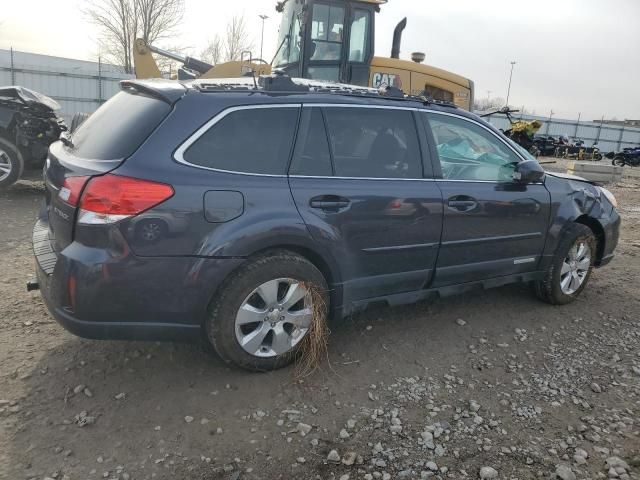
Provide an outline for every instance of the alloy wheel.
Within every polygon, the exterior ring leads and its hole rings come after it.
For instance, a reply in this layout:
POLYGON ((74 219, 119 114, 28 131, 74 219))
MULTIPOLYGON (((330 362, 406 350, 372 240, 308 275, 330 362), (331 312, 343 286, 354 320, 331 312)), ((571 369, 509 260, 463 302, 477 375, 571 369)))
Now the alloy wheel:
POLYGON ((311 297, 307 289, 302 283, 296 280, 285 278, 269 280, 256 288, 242 303, 236 315, 235 324, 236 338, 241 347, 250 355, 266 358, 274 357, 288 353, 305 337, 312 323, 313 317, 313 307, 311 297))
POLYGON ((0 181, 4 180, 11 174, 12 168, 12 164, 9 156, 6 151, 0 148, 0 181))
POLYGON ((591 250, 588 244, 582 241, 577 241, 571 248, 563 262, 560 274, 560 285, 563 293, 570 296, 580 289, 586 278, 591 266, 591 250))

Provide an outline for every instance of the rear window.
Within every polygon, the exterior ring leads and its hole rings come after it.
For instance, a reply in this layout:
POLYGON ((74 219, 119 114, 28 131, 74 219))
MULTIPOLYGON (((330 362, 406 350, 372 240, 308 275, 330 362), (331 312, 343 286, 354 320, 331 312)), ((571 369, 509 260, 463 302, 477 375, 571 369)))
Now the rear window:
POLYGON ((285 174, 290 155, 298 117, 298 107, 271 107, 269 108, 254 108, 238 110, 228 114, 197 139, 183 154, 183 159, 188 163, 214 169, 236 172, 279 175, 285 174))
POLYGON ((78 156, 88 159, 105 160, 123 159, 133 154, 136 150, 167 115, 171 109, 170 105, 158 99, 134 92, 119 92, 96 111, 83 123, 73 135, 74 153, 78 156))

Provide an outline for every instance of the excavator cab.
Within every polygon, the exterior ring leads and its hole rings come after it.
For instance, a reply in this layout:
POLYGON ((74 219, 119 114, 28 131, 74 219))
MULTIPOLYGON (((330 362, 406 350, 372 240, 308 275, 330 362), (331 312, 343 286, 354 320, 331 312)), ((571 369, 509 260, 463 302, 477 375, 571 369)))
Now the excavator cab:
POLYGON ((277 51, 272 65, 291 76, 318 80, 363 85, 368 85, 370 68, 374 53, 374 15, 379 9, 379 5, 387 2, 382 0, 366 1, 308 0, 303 1, 289 0, 278 5, 278 10, 282 12, 282 18, 277 51))
POLYGON ((205 78, 228 78, 249 75, 269 75, 275 67, 290 76, 378 88, 385 85, 395 87, 408 94, 422 96, 438 101, 451 103, 470 111, 473 106, 474 86, 471 80, 456 74, 422 63, 425 59, 425 53, 415 52, 411 55, 411 61, 400 59, 402 33, 407 24, 406 18, 399 22, 393 34, 393 45, 390 57, 374 56, 375 15, 388 0, 280 0, 275 10, 283 14, 276 54, 271 64, 253 58, 249 51, 248 58, 212 65, 193 58, 169 52, 148 44, 142 39, 136 40, 133 51, 137 78, 156 78, 162 75, 151 53, 162 55, 182 63, 183 69, 190 77, 205 78))

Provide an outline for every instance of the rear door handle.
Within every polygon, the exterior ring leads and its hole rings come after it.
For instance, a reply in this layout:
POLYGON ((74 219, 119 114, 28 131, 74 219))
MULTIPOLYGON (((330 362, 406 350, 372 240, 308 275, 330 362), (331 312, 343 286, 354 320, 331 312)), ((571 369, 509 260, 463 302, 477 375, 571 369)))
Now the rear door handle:
POLYGON ((449 208, 459 211, 464 212, 472 211, 478 206, 478 202, 474 198, 466 196, 455 196, 457 197, 452 197, 448 200, 448 204, 449 208))
POLYGON ((335 211, 347 208, 351 203, 349 199, 342 197, 331 195, 325 195, 321 196, 315 197, 310 200, 310 204, 311 208, 319 209, 324 210, 331 210, 335 211))

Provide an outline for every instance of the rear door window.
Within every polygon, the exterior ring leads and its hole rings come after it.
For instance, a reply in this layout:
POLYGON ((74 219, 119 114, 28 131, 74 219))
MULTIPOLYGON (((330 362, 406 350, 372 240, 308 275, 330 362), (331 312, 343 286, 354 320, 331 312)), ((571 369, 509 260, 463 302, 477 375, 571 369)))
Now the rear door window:
POLYGON ((73 135, 74 154, 85 159, 106 160, 113 160, 124 159, 133 154, 167 115, 171 111, 171 106, 163 101, 140 93, 127 91, 118 93, 104 104, 83 123, 73 135))
POLYGON ((208 168, 227 171, 259 174, 284 175, 287 168, 298 118, 299 107, 280 107, 272 106, 267 108, 249 108, 230 112, 195 140, 182 154, 182 159, 187 163, 208 168))
POLYGON ((324 109, 333 157, 335 175, 343 177, 387 178, 422 178, 423 174, 418 136, 414 119, 411 111, 392 109, 366 108, 348 108, 334 107, 324 109))
POLYGON ((301 124, 296 148, 290 171, 290 175, 313 176, 332 176, 332 169, 330 151, 321 108, 308 108, 303 111, 301 124))

